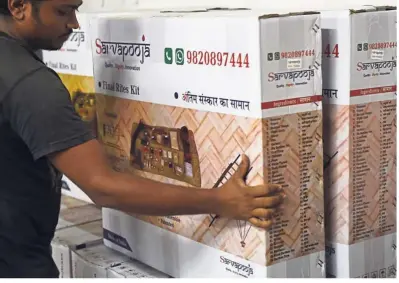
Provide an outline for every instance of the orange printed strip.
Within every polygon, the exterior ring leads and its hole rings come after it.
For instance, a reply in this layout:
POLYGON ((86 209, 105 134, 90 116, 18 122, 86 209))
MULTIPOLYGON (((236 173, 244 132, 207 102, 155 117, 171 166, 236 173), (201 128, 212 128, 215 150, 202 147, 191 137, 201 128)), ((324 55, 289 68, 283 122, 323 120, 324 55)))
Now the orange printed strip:
POLYGON ((275 108, 291 106, 298 105, 302 104, 315 103, 322 101, 322 95, 316 95, 312 96, 304 97, 288 99, 268 102, 263 102, 261 105, 262 110, 275 108))
POLYGON ((368 95, 378 94, 382 94, 387 93, 396 92, 397 86, 395 85, 391 86, 388 86, 372 88, 361 89, 353 90, 350 92, 350 96, 353 97, 368 95))

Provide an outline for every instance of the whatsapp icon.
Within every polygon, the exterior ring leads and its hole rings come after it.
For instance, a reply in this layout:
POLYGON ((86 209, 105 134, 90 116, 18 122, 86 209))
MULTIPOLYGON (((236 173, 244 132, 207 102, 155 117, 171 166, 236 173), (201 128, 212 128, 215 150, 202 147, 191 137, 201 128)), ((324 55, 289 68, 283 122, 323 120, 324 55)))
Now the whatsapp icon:
POLYGON ((177 65, 184 65, 184 49, 180 48, 176 48, 175 53, 175 60, 177 65))

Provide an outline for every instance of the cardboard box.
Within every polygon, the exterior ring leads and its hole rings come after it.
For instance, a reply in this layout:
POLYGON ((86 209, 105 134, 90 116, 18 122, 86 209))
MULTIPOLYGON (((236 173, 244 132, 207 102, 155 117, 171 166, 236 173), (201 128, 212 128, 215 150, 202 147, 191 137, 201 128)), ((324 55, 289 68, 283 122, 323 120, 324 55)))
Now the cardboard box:
POLYGON ((101 220, 102 218, 102 213, 101 209, 91 204, 87 204, 87 205, 75 207, 67 209, 60 210, 58 222, 56 229, 57 230, 86 223, 101 220))
POLYGON ((60 274, 60 278, 72 278, 71 251, 88 246, 97 244, 102 242, 102 228, 101 221, 96 221, 88 223, 63 229, 56 231, 54 238, 51 245, 52 247, 52 256, 57 267, 58 267, 60 274))
POLYGON ((73 278, 107 278, 107 269, 113 266, 118 265, 124 262, 129 261, 129 258, 108 248, 101 243, 101 244, 73 251, 72 254, 72 272, 73 278))
POLYGON ((321 79, 321 43, 320 14, 311 12, 294 14, 272 12, 261 14, 251 11, 213 11, 196 13, 170 13, 139 18, 101 17, 92 22, 91 27, 97 106, 98 138, 103 144, 113 168, 118 171, 128 172, 163 182, 193 187, 212 188, 222 185, 236 169, 242 153, 249 155, 252 167, 246 179, 251 186, 266 182, 282 184, 288 194, 284 210, 276 219, 277 223, 270 232, 252 227, 248 222, 225 219, 214 219, 214 215, 155 217, 132 215, 108 209, 103 209, 104 243, 109 246, 174 277, 324 277, 324 229, 321 79))
POLYGON ((327 244, 326 248, 327 270, 329 277, 352 277, 375 278, 396 277, 396 123, 397 110, 396 105, 397 47, 396 10, 388 7, 368 7, 359 10, 351 9, 321 12, 321 23, 323 40, 323 95, 325 179, 326 209, 326 232, 327 244))
POLYGON ((149 266, 135 260, 131 260, 115 265, 107 269, 107 278, 170 278, 169 276, 161 272, 154 269, 149 266))
POLYGON ((124 255, 110 249, 101 243, 101 244, 96 245, 72 251, 72 277, 75 278, 168 278, 168 276, 144 264, 131 259, 124 255))
MULTIPOLYGON (((57 72, 62 81, 70 93, 71 99, 75 109, 83 121, 87 122, 95 134, 97 130, 96 111, 96 104, 94 90, 93 68, 92 53, 90 42, 90 37, 89 28, 91 20, 103 14, 89 13, 77 13, 77 18, 80 25, 79 29, 74 31, 60 50, 54 51, 42 51, 43 60, 47 66, 57 72)), ((71 180, 67 176, 63 176, 63 184, 62 189, 63 194, 69 196, 86 201, 86 202, 93 203, 90 197, 71 180)), ((145 14, 160 13, 156 10, 144 10, 135 13, 145 14)), ((115 13, 113 15, 124 15, 127 13, 115 13)))
MULTIPOLYGON (((94 92, 93 66, 90 42, 88 33, 91 14, 81 13, 77 13, 77 18, 80 25, 80 29, 74 31, 60 50, 54 51, 49 51, 43 50, 42 53, 43 62, 57 73, 70 93, 75 109, 82 119, 87 122, 95 132, 96 126, 95 97, 94 92)), ((77 186, 65 176, 63 178, 63 194, 92 203, 92 200, 77 186)))

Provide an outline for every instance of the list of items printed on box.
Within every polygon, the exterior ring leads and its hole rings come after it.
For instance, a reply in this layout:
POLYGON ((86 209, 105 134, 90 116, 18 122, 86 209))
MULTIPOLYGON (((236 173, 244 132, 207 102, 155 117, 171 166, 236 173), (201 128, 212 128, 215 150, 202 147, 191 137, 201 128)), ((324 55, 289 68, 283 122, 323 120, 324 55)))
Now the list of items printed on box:
POLYGON ((310 111, 301 113, 272 117, 263 120, 265 164, 265 179, 266 183, 282 184, 287 196, 283 209, 276 218, 276 223, 268 234, 269 249, 267 254, 268 265, 317 252, 324 249, 324 218, 323 201, 322 116, 321 111, 310 111))
POLYGON ((396 206, 396 144, 395 140, 396 134, 396 100, 385 101, 354 105, 351 106, 352 135, 351 137, 352 147, 351 155, 353 196, 352 207, 352 224, 351 243, 355 243, 377 236, 387 235, 396 231, 396 220, 395 216, 396 206))

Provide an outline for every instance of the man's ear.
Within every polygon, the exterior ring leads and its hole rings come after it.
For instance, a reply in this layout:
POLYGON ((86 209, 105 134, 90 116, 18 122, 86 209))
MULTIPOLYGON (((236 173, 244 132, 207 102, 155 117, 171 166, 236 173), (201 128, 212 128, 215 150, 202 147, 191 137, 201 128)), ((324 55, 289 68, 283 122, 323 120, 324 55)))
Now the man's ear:
POLYGON ((25 18, 27 11, 28 13, 31 8, 31 4, 32 5, 29 0, 8 0, 8 4, 10 12, 13 18, 17 20, 22 20, 25 18))

